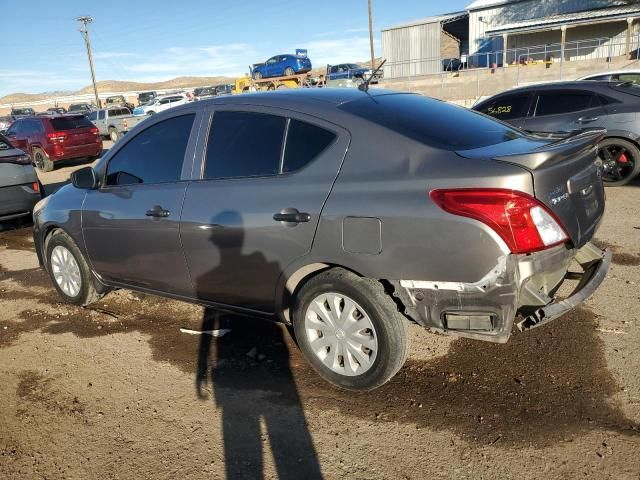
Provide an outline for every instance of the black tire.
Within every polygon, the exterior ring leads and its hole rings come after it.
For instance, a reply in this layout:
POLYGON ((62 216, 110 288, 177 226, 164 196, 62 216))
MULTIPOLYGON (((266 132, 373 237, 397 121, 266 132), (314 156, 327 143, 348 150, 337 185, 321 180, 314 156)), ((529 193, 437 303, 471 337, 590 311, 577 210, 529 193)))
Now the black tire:
POLYGON ((120 137, 120 135, 116 128, 111 127, 110 129, 109 127, 109 137, 112 142, 117 142, 120 137))
POLYGON ((153 115, 156 113, 154 111, 150 111, 146 114, 149 115, 153 115))
POLYGON ((286 69, 285 67, 284 74, 286 76, 291 76, 295 75, 295 71, 291 67, 287 67, 286 69))
POLYGON ((407 356, 408 346, 407 321, 398 310, 397 306, 385 292, 383 287, 378 281, 360 277, 349 271, 339 268, 335 268, 323 272, 310 279, 295 295, 293 313, 293 325, 296 339, 304 356, 321 377, 333 385, 347 390, 360 391, 372 390, 384 384, 392 378, 404 364, 407 356), (364 311, 373 325, 377 339, 377 354, 369 369, 358 375, 350 376, 338 373, 327 367, 313 350, 305 326, 305 316, 311 302, 319 296, 326 293, 335 293, 346 296, 357 303, 364 311))
POLYGON ((602 178, 605 186, 613 187, 626 185, 640 174, 640 150, 636 145, 629 141, 618 138, 606 138, 600 143, 598 156, 603 165, 603 169, 602 178))
POLYGON ((254 80, 258 80, 262 79, 262 75, 261 72, 254 72, 253 74, 253 78, 254 80))
POLYGON ((45 172, 51 172, 54 168, 54 163, 41 148, 33 148, 33 160, 35 165, 40 171, 45 172))
POLYGON ((93 275, 84 257, 71 237, 61 230, 55 230, 46 241, 45 248, 47 269, 53 284, 59 295, 65 302, 83 306, 88 305, 100 299, 104 295, 97 291, 93 275), (55 278, 52 265, 52 254, 54 249, 59 246, 63 247, 72 255, 76 262, 80 272, 80 287, 78 292, 75 296, 71 296, 62 290, 55 278))

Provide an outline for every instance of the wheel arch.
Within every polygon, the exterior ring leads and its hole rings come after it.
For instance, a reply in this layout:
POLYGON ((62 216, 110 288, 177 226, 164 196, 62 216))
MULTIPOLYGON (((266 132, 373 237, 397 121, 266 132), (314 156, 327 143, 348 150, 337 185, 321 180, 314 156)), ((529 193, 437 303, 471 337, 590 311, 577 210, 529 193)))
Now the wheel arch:
POLYGON ((277 314, 284 323, 291 324, 292 320, 291 315, 291 306, 293 305, 296 293, 302 288, 304 284, 319 273, 336 268, 340 268, 351 272, 360 277, 364 277, 362 274, 348 267, 337 264, 317 261, 295 266, 282 274, 276 287, 276 310, 277 314))

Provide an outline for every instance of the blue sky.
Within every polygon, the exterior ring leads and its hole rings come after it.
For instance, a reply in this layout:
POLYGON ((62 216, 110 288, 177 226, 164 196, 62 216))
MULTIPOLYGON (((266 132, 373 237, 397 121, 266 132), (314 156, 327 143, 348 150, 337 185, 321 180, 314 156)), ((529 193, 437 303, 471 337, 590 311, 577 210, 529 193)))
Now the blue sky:
MULTIPOLYGON (((247 66, 279 53, 293 52, 297 48, 307 48, 314 66, 369 58, 367 0, 248 0, 244 2, 224 0, 185 0, 181 2, 138 0, 89 1, 85 0, 0 0, 4 44, 3 63, 0 67, 0 96, 17 92, 33 93, 58 90, 74 90, 90 83, 84 44, 74 18, 80 15, 91 15, 95 20, 90 30, 98 80, 159 81, 179 76, 236 75, 246 72, 247 66)), ((375 42, 376 54, 381 55, 380 28, 436 14, 462 10, 472 0, 373 0, 375 42)))

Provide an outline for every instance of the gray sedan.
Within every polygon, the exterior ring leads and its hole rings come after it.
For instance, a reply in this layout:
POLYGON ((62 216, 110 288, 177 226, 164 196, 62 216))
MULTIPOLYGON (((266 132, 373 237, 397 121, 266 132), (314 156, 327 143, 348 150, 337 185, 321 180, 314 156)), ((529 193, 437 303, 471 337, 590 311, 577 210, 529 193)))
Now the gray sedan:
POLYGON ((320 375, 332 384, 352 390, 374 389, 387 381, 403 366, 407 353, 407 326, 410 321, 442 333, 493 342, 507 342, 514 326, 524 330, 542 326, 579 304, 599 286, 607 272, 611 256, 589 243, 605 211, 601 175, 594 162, 601 131, 581 132, 559 141, 531 137, 483 115, 433 99, 383 90, 365 92, 351 89, 300 89, 206 100, 171 109, 139 124, 92 168, 77 170, 69 184, 37 205, 34 215, 34 238, 39 258, 63 300, 85 306, 115 288, 129 288, 292 324, 301 351, 320 375), (559 286, 567 279, 580 280, 574 292, 562 300, 555 297, 559 286))
POLYGON ((5 221, 15 218, 30 216, 34 206, 41 198, 41 187, 31 160, 23 151, 13 147, 8 139, 0 134, 0 221, 5 221))

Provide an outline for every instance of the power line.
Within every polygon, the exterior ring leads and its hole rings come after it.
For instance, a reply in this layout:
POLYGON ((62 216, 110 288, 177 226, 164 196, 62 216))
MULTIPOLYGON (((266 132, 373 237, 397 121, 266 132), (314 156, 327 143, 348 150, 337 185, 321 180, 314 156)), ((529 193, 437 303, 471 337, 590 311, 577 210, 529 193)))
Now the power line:
POLYGON ((101 108, 101 104, 98 93, 95 76, 94 67, 89 34, 88 25, 89 23, 93 22, 93 18, 89 16, 82 16, 75 19, 83 25, 80 28, 80 32, 83 37, 85 41, 86 48, 88 57, 91 76, 94 92, 96 104, 96 108, 101 108))

